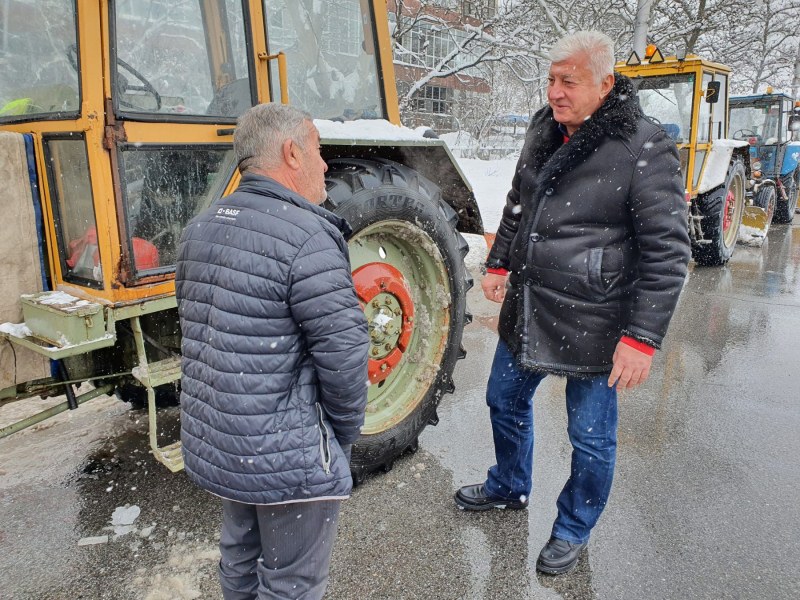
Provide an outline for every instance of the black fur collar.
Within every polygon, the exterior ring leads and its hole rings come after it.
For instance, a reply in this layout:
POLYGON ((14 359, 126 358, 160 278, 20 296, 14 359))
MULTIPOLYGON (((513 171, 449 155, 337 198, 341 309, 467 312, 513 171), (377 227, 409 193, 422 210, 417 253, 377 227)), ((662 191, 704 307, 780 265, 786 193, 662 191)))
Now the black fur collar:
POLYGON ((530 133, 533 137, 532 156, 534 164, 530 165, 537 174, 536 180, 539 185, 556 180, 563 173, 569 171, 578 165, 598 147, 605 137, 616 137, 630 139, 637 129, 638 121, 642 114, 632 82, 628 77, 616 73, 614 88, 599 109, 572 135, 568 144, 563 144, 563 136, 549 106, 542 108, 534 117, 530 133))

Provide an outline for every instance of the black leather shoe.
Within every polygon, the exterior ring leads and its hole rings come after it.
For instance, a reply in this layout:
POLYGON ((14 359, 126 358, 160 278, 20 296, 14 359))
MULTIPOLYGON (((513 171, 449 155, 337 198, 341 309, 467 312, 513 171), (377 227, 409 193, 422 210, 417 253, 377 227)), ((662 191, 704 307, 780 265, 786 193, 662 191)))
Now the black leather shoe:
POLYGON ((577 565, 579 558, 587 543, 574 544, 554 537, 551 537, 540 553, 536 566, 537 570, 552 575, 567 573, 577 565))
POLYGON ((475 511, 480 511, 489 510, 494 508, 519 510, 524 509, 528 506, 528 500, 508 500, 489 497, 485 492, 483 483, 461 487, 455 494, 454 498, 456 503, 461 509, 475 511))

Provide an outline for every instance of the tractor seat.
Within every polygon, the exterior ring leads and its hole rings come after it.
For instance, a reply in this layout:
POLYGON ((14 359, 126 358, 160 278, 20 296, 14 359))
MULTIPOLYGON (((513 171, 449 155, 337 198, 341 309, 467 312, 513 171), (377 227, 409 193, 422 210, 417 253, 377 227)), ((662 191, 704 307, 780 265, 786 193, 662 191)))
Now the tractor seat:
POLYGON ((679 141, 681 136, 680 131, 680 125, 673 123, 663 123, 662 127, 667 135, 675 141, 679 141))

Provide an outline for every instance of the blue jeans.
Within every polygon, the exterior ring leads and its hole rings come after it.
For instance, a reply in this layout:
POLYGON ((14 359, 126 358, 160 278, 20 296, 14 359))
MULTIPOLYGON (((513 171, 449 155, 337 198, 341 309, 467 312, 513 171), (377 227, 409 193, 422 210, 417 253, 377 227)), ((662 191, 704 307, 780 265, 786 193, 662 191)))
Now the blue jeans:
MULTIPOLYGON (((608 374, 584 378, 567 377, 566 398, 569 437, 573 447, 570 476, 557 501, 558 514, 551 533, 554 537, 574 543, 585 543, 605 506, 610 492, 615 465, 617 438, 617 389, 607 387, 608 374)), ((497 464, 489 469, 485 489, 488 496, 511 500, 527 498, 531 493, 534 437, 533 424, 533 398, 535 390, 546 374, 521 368, 505 343, 499 340, 487 388, 487 401, 490 411, 497 464)))

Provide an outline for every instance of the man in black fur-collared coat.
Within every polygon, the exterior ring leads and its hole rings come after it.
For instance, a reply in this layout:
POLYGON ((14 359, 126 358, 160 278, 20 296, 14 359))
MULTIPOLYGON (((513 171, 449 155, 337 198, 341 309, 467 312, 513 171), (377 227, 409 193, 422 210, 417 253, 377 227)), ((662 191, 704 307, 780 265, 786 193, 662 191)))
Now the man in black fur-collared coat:
POLYGON ((549 540, 538 558, 537 569, 554 575, 573 569, 609 497, 616 455, 617 389, 632 388, 647 380, 654 351, 660 347, 681 291, 690 254, 682 176, 676 147, 663 130, 643 117, 631 80, 614 73, 613 41, 600 32, 578 32, 561 39, 552 47, 547 106, 533 116, 481 286, 488 299, 502 303, 499 325, 500 337, 487 389, 497 465, 490 467, 485 483, 461 487, 454 500, 463 509, 526 508, 532 484, 533 423, 532 398, 537 385, 548 374, 565 376, 569 435, 573 446, 571 475, 557 501, 558 514, 549 540))

